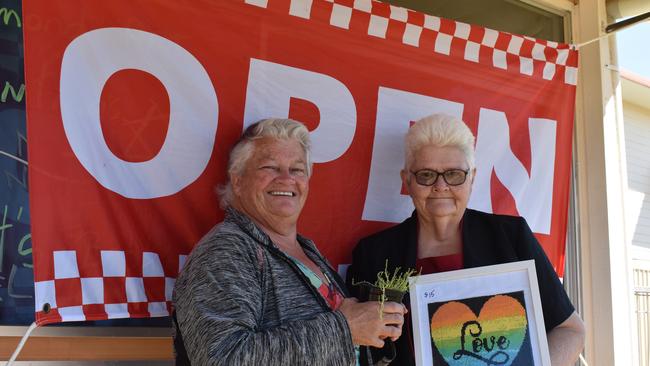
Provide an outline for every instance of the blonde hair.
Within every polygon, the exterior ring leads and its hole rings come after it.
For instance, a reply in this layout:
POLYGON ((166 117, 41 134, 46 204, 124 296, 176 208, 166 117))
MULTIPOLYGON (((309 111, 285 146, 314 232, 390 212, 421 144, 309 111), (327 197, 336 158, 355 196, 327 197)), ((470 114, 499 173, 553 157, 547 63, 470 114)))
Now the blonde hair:
POLYGON ((458 147, 464 154, 471 171, 475 166, 474 148, 475 138, 472 132, 463 121, 455 117, 443 114, 432 114, 417 121, 410 127, 405 137, 405 169, 408 169, 416 152, 424 146, 450 147, 458 147))
POLYGON ((311 150, 311 145, 309 131, 303 124, 297 121, 289 119, 263 119, 249 126, 242 135, 230 151, 227 172, 227 180, 225 184, 217 189, 220 199, 220 206, 225 209, 231 204, 233 197, 232 186, 230 180, 232 174, 238 175, 242 173, 248 161, 254 153, 254 141, 264 138, 273 138, 283 140, 294 140, 299 142, 305 154, 307 169, 307 175, 310 176, 312 171, 311 150))

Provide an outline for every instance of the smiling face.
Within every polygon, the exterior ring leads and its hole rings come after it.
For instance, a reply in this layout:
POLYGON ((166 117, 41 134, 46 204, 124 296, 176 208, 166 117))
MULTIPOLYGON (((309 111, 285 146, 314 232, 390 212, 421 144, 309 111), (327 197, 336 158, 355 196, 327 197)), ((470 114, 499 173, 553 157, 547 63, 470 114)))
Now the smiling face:
POLYGON ((233 206, 246 214, 263 227, 285 235, 287 227, 292 227, 295 231, 295 226, 308 194, 308 185, 307 164, 304 150, 297 140, 281 140, 273 138, 262 138, 253 142, 253 152, 241 174, 231 176, 234 197, 233 206))
POLYGON ((465 155, 459 148, 451 146, 440 147, 436 146, 424 146, 415 152, 408 170, 402 170, 401 177, 413 201, 419 217, 425 221, 429 222, 441 217, 454 217, 460 222, 468 203, 475 169, 470 171, 464 183, 457 186, 449 186, 440 175, 432 186, 424 186, 417 183, 415 178, 411 172, 416 172, 423 169, 427 169, 441 172, 452 169, 468 170, 469 166, 465 155))

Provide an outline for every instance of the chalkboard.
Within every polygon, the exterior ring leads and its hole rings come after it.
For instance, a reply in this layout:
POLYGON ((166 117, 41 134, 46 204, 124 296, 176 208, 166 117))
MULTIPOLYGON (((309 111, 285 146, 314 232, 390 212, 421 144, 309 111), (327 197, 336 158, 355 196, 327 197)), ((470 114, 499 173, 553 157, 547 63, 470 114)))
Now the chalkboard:
POLYGON ((30 324, 34 318, 34 309, 32 257, 28 195, 27 147, 25 115, 25 96, 21 2, 17 0, 1 0, 0 5, 0 323, 7 325, 30 324))
MULTIPOLYGON (((0 325, 28 325, 34 321, 34 290, 32 248, 30 224, 26 122, 25 103, 26 93, 24 81, 24 54, 22 29, 23 25, 21 0, 0 0, 0 325)), ((137 326, 170 326, 170 318, 166 317, 149 319, 119 319, 103 321, 74 323, 64 325, 137 326)))

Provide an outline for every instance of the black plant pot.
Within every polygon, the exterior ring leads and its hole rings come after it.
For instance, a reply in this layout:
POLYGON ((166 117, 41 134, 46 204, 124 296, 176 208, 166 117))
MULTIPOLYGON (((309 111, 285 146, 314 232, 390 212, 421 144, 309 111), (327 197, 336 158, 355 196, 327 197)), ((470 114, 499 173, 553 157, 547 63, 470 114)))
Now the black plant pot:
MULTIPOLYGON (((372 301, 381 301, 382 295, 382 289, 368 282, 362 282, 355 284, 359 289, 359 296, 358 300, 361 302, 372 301)), ((402 303, 403 297, 406 292, 399 291, 390 289, 385 289, 383 293, 385 296, 385 301, 389 301, 393 302, 402 303)))
MULTIPOLYGON (((368 282, 362 282, 355 284, 359 289, 358 295, 359 295, 358 299, 360 302, 373 301, 382 301, 382 295, 385 296, 384 300, 393 302, 402 303, 405 292, 389 289, 382 290, 382 289, 368 282)), ((370 347, 374 366, 383 366, 388 365, 396 358, 396 350, 395 345, 391 339, 386 339, 385 342, 384 347, 380 349, 374 347, 370 347), (376 357, 379 361, 374 361, 376 357)))

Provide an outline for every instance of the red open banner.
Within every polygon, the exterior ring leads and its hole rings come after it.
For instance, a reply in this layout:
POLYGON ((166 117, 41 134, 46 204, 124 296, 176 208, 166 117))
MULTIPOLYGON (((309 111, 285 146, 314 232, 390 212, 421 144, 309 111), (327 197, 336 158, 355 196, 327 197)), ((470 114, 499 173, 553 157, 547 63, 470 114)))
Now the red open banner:
POLYGON ((30 186, 37 321, 41 324, 63 321, 168 315, 173 284, 186 256, 202 234, 222 218, 213 186, 223 181, 228 150, 246 125, 265 117, 291 117, 305 122, 312 132, 315 166, 309 197, 299 223, 299 231, 314 240, 334 265, 347 263, 352 246, 361 237, 405 219, 413 209, 409 197, 401 194, 402 137, 411 121, 438 111, 462 117, 477 136, 477 174, 469 206, 483 211, 524 215, 558 271, 562 272, 568 203, 577 55, 569 46, 500 32, 435 17, 372 1, 276 0, 216 1, 121 0, 108 2, 24 0, 30 186))

